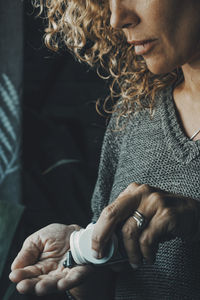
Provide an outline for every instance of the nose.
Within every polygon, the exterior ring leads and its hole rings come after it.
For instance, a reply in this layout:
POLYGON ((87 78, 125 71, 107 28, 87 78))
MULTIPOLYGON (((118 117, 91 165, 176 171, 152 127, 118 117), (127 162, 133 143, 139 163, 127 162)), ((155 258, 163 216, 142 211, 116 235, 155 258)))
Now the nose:
POLYGON ((139 18, 135 12, 134 12, 133 8, 129 9, 126 2, 128 1, 123 1, 123 4, 121 0, 110 0, 110 12, 111 10, 110 25, 115 29, 120 29, 134 27, 139 23, 139 18))

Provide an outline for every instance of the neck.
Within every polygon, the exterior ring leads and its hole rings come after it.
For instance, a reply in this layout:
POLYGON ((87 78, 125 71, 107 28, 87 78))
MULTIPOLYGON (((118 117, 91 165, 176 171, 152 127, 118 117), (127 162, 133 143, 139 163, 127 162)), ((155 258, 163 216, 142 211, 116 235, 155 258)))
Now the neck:
POLYGON ((181 89, 189 98, 190 96, 190 101, 192 101, 200 104, 200 58, 194 60, 194 59, 190 62, 182 66, 183 76, 184 74, 184 80, 182 84, 181 85, 181 89))
POLYGON ((199 133, 200 125, 200 120, 199 116, 200 112, 200 59, 193 62, 191 62, 184 65, 182 67, 184 78, 183 82, 181 84, 177 85, 173 92, 174 102, 175 100, 177 110, 183 127, 185 131, 186 135, 194 140, 200 139, 200 131, 199 133))

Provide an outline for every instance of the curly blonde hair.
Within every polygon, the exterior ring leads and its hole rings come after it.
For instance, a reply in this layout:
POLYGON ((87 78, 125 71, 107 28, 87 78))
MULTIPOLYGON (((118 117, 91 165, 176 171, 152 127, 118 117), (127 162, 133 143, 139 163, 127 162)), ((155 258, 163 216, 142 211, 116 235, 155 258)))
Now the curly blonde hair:
POLYGON ((179 69, 173 71, 173 72, 161 75, 154 75, 149 71, 143 58, 135 55, 133 46, 128 44, 122 30, 114 29, 110 26, 110 13, 108 0, 32 0, 35 6, 40 8, 40 15, 43 11, 47 20, 47 26, 45 30, 45 43, 52 50, 56 51, 64 45, 72 52, 79 61, 88 63, 91 67, 95 67, 99 75, 106 79, 111 79, 110 90, 110 96, 105 99, 104 106, 104 110, 108 112, 118 111, 120 116, 126 116, 135 111, 136 107, 140 109, 147 107, 152 111, 154 105, 156 92, 171 84, 177 80, 179 75, 179 69), (142 101, 147 98, 149 101, 142 101), (112 106, 109 105, 111 99, 112 106), (120 103, 120 105, 115 105, 115 103, 120 103))

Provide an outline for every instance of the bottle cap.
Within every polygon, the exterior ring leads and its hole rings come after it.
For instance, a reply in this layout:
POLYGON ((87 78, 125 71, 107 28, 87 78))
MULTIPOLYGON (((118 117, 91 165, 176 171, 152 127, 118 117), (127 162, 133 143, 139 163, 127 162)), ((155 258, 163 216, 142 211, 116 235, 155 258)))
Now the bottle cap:
POLYGON ((92 244, 92 237, 93 229, 95 224, 91 223, 85 228, 87 229, 82 229, 79 231, 75 231, 71 234, 70 239, 70 247, 71 251, 74 261, 78 264, 86 264, 90 263, 95 264, 103 264, 110 260, 114 253, 116 248, 117 248, 117 239, 114 234, 107 248, 106 254, 107 255, 100 259, 94 257, 92 254, 93 251, 91 246, 92 244))

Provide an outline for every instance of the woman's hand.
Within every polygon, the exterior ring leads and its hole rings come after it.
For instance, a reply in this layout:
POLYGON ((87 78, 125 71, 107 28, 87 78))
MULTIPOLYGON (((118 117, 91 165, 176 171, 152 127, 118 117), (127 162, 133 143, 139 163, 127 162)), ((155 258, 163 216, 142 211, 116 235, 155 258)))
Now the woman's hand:
POLYGON ((196 201, 180 195, 171 194, 145 184, 141 185, 134 183, 132 183, 121 193, 117 199, 103 210, 94 228, 93 235, 92 247, 96 252, 98 258, 102 257, 106 245, 118 224, 123 224, 122 229, 123 240, 130 264, 134 267, 142 264, 143 259, 148 263, 153 263, 155 260, 158 244, 163 241, 172 239, 176 237, 180 237, 186 239, 192 239, 198 233, 199 213, 199 203, 196 201), (138 228, 136 220, 133 217, 135 209, 145 217, 145 224, 142 228, 138 228))
POLYGON ((11 267, 12 271, 10 275, 10 279, 17 284, 17 290, 21 293, 33 293, 37 295, 41 295, 73 288, 83 282, 93 269, 91 266, 78 266, 72 269, 64 268, 63 263, 66 257, 66 253, 69 248, 69 239, 72 232, 81 228, 77 225, 70 225, 70 226, 59 224, 52 224, 47 226, 28 237, 25 241, 21 250, 15 259, 11 267))

